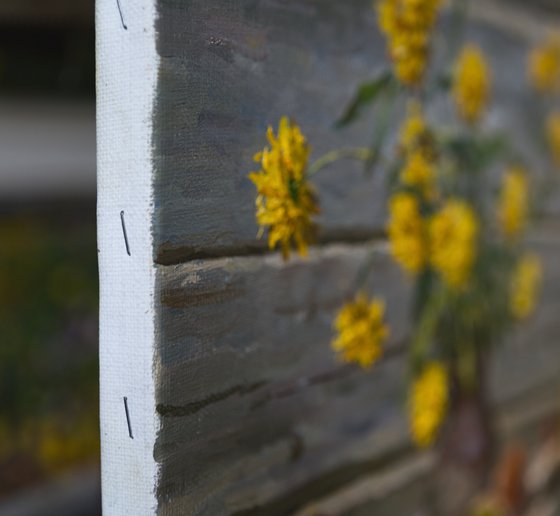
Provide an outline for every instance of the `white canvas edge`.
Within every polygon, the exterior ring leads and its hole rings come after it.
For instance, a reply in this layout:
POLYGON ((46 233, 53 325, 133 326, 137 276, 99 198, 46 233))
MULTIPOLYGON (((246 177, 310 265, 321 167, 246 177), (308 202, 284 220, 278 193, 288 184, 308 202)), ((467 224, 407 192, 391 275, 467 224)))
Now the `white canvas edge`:
POLYGON ((153 370, 155 335, 154 291, 155 271, 153 260, 152 220, 153 210, 152 187, 152 119, 158 67, 155 34, 156 0, 97 0, 96 8, 98 191, 98 248, 100 283, 100 400, 103 515, 108 516, 120 515, 137 516, 153 514, 157 511, 156 493, 157 469, 153 454, 158 422, 155 410, 155 392, 153 370), (127 251, 122 222, 124 218, 130 255, 127 251), (128 421, 124 401, 126 396, 128 407, 128 421))

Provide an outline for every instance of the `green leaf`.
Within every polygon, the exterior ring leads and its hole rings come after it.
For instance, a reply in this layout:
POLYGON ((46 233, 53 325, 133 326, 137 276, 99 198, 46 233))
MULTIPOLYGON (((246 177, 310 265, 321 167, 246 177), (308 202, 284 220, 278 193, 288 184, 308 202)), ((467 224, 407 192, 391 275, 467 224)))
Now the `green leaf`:
POLYGON ((478 144, 479 162, 482 166, 486 166, 508 153, 510 151, 508 142, 503 135, 493 135, 479 140, 478 144))
POLYGON ((464 167, 472 171, 480 170, 489 166, 498 159, 507 155, 511 151, 507 140, 500 134, 494 134, 475 138, 466 136, 460 136, 452 138, 444 142, 444 150, 449 153, 464 167))
POLYGON ((378 111, 374 133, 374 138, 370 148, 371 152, 370 157, 366 160, 364 170, 368 176, 372 171, 381 157, 383 146, 391 125, 397 98, 399 93, 399 87, 392 81, 390 81, 387 88, 385 101, 378 111))
POLYGON ((344 113, 335 125, 338 129, 349 124, 361 115, 365 107, 375 102, 379 97, 383 93, 392 85, 393 79, 391 72, 385 71, 380 76, 373 80, 365 83, 360 86, 355 96, 347 107, 344 113))

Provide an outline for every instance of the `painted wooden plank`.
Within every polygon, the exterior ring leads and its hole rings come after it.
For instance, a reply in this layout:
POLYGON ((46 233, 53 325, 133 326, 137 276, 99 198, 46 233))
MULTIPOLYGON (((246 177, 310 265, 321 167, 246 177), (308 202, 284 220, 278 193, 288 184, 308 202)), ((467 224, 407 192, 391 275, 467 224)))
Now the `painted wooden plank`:
POLYGON ((224 514, 239 511, 277 496, 312 479, 316 473, 334 468, 343 455, 356 460, 363 455, 357 444, 382 438, 383 447, 378 454, 391 453, 390 438, 384 437, 391 428, 400 445, 405 429, 404 422, 394 423, 400 408, 393 401, 402 396, 403 361, 390 361, 373 376, 337 363, 329 346, 333 314, 349 295, 362 263, 373 253, 376 271, 370 280, 375 292, 386 297, 393 330, 390 347, 395 350, 406 334, 406 318, 410 296, 398 270, 388 257, 384 245, 371 248, 335 246, 314 253, 309 260, 284 264, 279 256, 218 259, 158 269, 158 278, 161 289, 162 311, 159 333, 164 344, 159 351, 158 411, 163 420, 155 454, 160 466, 159 496, 165 514, 197 513, 224 514))
MULTIPOLYGON (((266 246, 256 240, 257 229, 254 220, 254 187, 246 176, 256 166, 251 157, 264 146, 267 125, 276 125, 282 115, 295 116, 313 147, 314 159, 341 144, 354 147, 368 145, 372 137, 368 120, 344 132, 334 131, 333 125, 360 82, 369 78, 383 67, 384 44, 374 27, 373 13, 368 0, 309 2, 281 2, 269 1, 229 2, 221 0, 216 2, 163 0, 159 2, 158 51, 161 57, 155 122, 156 194, 160 202, 156 207, 157 260, 162 263, 175 263, 190 257, 241 254, 266 246)), ((382 178, 364 178, 361 165, 347 161, 315 177, 322 201, 321 222, 329 238, 364 238, 383 223, 382 178)))
POLYGON ((428 509, 429 505, 430 490, 429 477, 433 473, 436 462, 435 453, 426 453, 417 456, 407 457, 403 461, 392 464, 387 468, 357 480, 327 497, 310 503, 296 513, 296 516, 339 515, 357 516, 362 515, 391 516, 398 514, 431 513, 428 509))
MULTIPOLYGON (((406 341, 410 291, 382 244, 372 246, 331 246, 314 252, 309 260, 283 264, 279 256, 226 258, 158 268, 162 307, 159 332, 163 343, 158 352, 158 411, 162 419, 155 455, 160 467, 158 492, 162 514, 278 514, 289 513, 304 501, 333 489, 368 471, 374 470, 389 456, 396 456, 409 446, 404 410, 406 375, 406 357, 401 351, 406 341), (369 248, 373 250, 376 261, 371 279, 374 292, 386 297, 393 334, 388 359, 370 373, 337 364, 329 346, 333 316, 348 292, 369 248)), ((492 380, 493 400, 498 404, 509 402, 560 375, 560 347, 557 343, 560 272, 556 267, 560 254, 560 239, 555 229, 535 235, 535 245, 543 257, 547 279, 541 308, 535 318, 495 357, 492 380)))
POLYGON ((531 235, 530 243, 539 255, 543 265, 543 287, 540 304, 531 320, 526 324, 520 325, 509 340, 507 348, 499 350, 491 374, 491 388, 495 395, 495 401, 500 402, 508 398, 519 396, 535 387, 540 382, 545 382, 559 375, 560 356, 560 324, 558 314, 560 314, 560 235, 560 227, 556 221, 551 221, 540 228, 531 235))
MULTIPOLYGON (((437 472, 438 463, 435 452, 422 452, 394 462, 370 474, 358 478, 321 499, 311 501, 295 514, 299 516, 333 515, 366 516, 373 514, 390 516, 397 514, 433 513, 434 491, 435 487, 431 480, 437 472)), ((499 407, 496 422, 496 431, 501 442, 527 442, 527 435, 538 441, 542 428, 557 418, 560 413, 560 403, 557 396, 560 380, 557 375, 554 380, 545 384, 537 391, 508 401, 507 405, 499 407)))
MULTIPOLYGON (((264 145, 266 125, 275 125, 283 114, 295 117, 314 148, 313 159, 334 148, 369 145, 373 138, 373 119, 370 115, 348 129, 337 131, 332 126, 360 83, 387 67, 385 44, 376 27, 375 17, 369 0, 305 2, 299 1, 252 0, 247 2, 162 0, 158 1, 157 46, 161 59, 154 122, 155 190, 156 198, 155 253, 158 263, 171 264, 194 258, 245 254, 267 247, 265 242, 256 240, 257 229, 254 219, 254 187, 246 176, 255 167, 251 156, 264 145)), ((488 121, 490 129, 513 131, 513 147, 531 157, 537 171, 544 168, 543 153, 535 137, 541 129, 532 94, 524 80, 527 52, 542 35, 540 25, 524 18, 517 24, 530 30, 511 31, 496 17, 480 16, 466 35, 480 44, 488 54, 494 71, 495 93, 488 121)), ((314 177, 322 206, 322 241, 351 241, 367 239, 383 230, 386 210, 382 167, 370 179, 363 176, 361 165, 344 160, 314 177)), ((453 107, 445 96, 438 96, 430 110, 433 117, 444 123, 454 123, 453 107)), ((486 12, 481 3, 475 11, 486 12)))

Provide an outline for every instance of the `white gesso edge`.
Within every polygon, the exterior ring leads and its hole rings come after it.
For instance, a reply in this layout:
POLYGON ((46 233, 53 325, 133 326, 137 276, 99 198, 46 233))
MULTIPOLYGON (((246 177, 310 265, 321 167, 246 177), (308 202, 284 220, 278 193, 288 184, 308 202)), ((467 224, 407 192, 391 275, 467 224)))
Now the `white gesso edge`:
POLYGON ((156 491, 157 469, 153 454, 158 422, 155 410, 155 392, 153 370, 155 335, 154 291, 155 271, 153 260, 152 217, 152 118, 159 60, 156 50, 155 27, 156 11, 155 0, 119 0, 127 30, 122 26, 118 0, 97 0, 96 9, 97 38, 96 48, 97 58, 98 217, 98 237, 100 281, 100 381, 103 515, 141 516, 157 513, 156 491), (131 256, 127 254, 120 217, 121 210, 124 214, 131 256), (123 397, 127 397, 133 440, 129 436, 123 397))

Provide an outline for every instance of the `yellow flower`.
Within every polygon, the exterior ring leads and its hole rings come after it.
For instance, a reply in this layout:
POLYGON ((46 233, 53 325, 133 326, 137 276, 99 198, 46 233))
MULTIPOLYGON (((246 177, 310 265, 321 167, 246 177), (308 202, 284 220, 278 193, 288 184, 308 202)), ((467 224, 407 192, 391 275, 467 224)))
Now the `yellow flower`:
POLYGON ((401 173, 401 181, 404 185, 415 188, 428 200, 433 200, 436 194, 435 183, 435 168, 432 162, 426 158, 426 155, 420 151, 415 151, 410 155, 404 168, 401 173))
POLYGON ((437 362, 430 362, 424 369, 412 386, 409 399, 410 423, 413 440, 418 446, 424 448, 432 445, 438 433, 447 412, 448 402, 448 375, 444 366, 437 362))
POLYGON ((472 124, 478 121, 487 105, 491 88, 491 73, 482 53, 478 47, 472 44, 466 46, 459 57, 456 67, 453 88, 453 96, 459 115, 468 123, 472 124))
POLYGON ((529 78, 534 88, 540 93, 547 94, 556 92, 560 86, 560 38, 556 37, 550 37, 546 42, 532 51, 529 57, 528 72, 529 78))
POLYGON ((273 250, 279 243, 284 259, 289 258, 291 247, 295 246, 300 255, 307 255, 307 245, 313 240, 315 226, 311 217, 320 211, 312 188, 306 177, 306 171, 310 151, 306 141, 298 126, 290 121, 286 116, 280 120, 277 138, 270 126, 267 133, 270 147, 265 147, 263 151, 255 155, 255 161, 261 164, 261 170, 248 175, 257 188, 256 211, 256 219, 261 228, 260 234, 265 228, 269 229, 268 239, 269 247, 273 250))
POLYGON ((442 0, 382 0, 379 4, 378 10, 379 24, 381 30, 387 37, 390 56, 393 61, 396 75, 403 84, 413 86, 421 82, 427 65, 430 37, 442 0))
POLYGON ((520 235, 526 226, 529 208, 528 182, 524 170, 518 167, 514 167, 507 171, 504 177, 500 195, 498 216, 503 233, 509 238, 514 238, 520 235))
POLYGON ((546 130, 549 147, 553 158, 556 165, 560 167, 560 112, 555 112, 548 117, 546 130))
POLYGON ((430 132, 423 115, 421 105, 417 102, 411 102, 408 107, 408 115, 401 128, 399 138, 399 151, 406 161, 400 176, 401 184, 416 189, 426 200, 433 200, 436 194, 435 175, 435 155, 430 136, 430 132))
POLYGON ((522 257, 517 266, 512 277, 510 306, 512 314, 518 319, 524 319, 531 315, 535 307, 542 280, 542 271, 540 261, 538 257, 531 252, 522 257))
POLYGON ((454 289, 461 289, 468 280, 477 254, 477 239, 479 228, 477 219, 471 207, 461 200, 451 199, 446 204, 439 212, 435 214, 430 222, 430 261, 435 270, 439 272, 447 284, 454 289))
POLYGON ((389 334, 389 329, 384 323, 384 317, 385 307, 383 302, 377 299, 369 300, 366 294, 360 293, 356 297, 354 301, 347 304, 341 309, 335 320, 334 327, 338 334, 332 343, 332 348, 339 353, 345 362, 355 362, 365 368, 369 367, 377 361, 383 352, 381 346, 389 334))
POLYGON ((435 155, 430 129, 424 117, 421 104, 417 101, 413 101, 408 104, 407 116, 400 130, 399 139, 399 152, 406 156, 416 151, 421 152, 429 161, 434 161, 435 155))
POLYGON ((425 224, 422 218, 418 199, 414 195, 407 193, 397 193, 390 201, 390 218, 388 226, 388 230, 391 252, 396 261, 409 273, 416 274, 424 267, 427 257, 427 234, 425 224))

